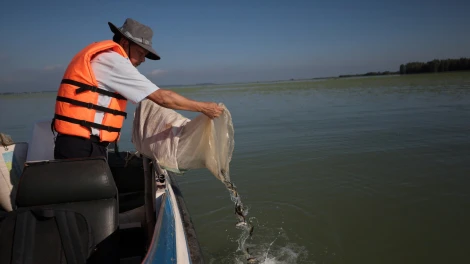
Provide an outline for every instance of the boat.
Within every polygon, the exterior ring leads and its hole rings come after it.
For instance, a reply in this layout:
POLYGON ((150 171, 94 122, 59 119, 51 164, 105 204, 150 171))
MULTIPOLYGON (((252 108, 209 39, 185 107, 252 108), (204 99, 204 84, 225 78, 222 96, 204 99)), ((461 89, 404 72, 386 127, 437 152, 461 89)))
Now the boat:
POLYGON ((62 160, 50 159, 52 147, 43 145, 51 140, 45 129, 37 129, 47 127, 47 122, 36 126, 30 146, 31 153, 47 153, 48 159, 31 158, 29 153, 17 187, 14 211, 3 213, 0 217, 0 263, 173 263, 177 264, 196 263, 204 263, 203 256, 189 212, 185 204, 184 198, 173 173, 162 169, 157 162, 136 152, 108 150, 108 158, 86 158, 62 160), (54 234, 61 239, 58 242, 51 238, 54 234))

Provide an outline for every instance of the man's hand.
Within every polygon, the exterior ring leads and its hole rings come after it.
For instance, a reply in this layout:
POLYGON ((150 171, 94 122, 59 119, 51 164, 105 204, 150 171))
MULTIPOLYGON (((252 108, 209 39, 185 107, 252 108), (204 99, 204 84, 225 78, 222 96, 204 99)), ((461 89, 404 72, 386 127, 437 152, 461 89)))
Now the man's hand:
POLYGON ((202 111, 200 111, 211 119, 218 117, 223 113, 224 109, 224 108, 219 106, 217 103, 211 102, 205 102, 202 111))

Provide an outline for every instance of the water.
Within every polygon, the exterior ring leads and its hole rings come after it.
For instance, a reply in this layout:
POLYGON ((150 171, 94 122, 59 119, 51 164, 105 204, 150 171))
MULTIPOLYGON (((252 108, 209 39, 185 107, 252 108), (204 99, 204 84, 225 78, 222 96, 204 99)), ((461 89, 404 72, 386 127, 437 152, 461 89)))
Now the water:
MULTIPOLYGON (((173 89, 190 98, 223 102, 231 112, 235 131, 235 147, 230 170, 230 177, 248 211, 247 217, 254 225, 253 237, 247 239, 245 246, 263 263, 470 263, 470 195, 468 189, 470 182, 470 72, 423 75, 285 82, 178 88, 173 89)), ((178 178, 207 263, 245 263, 244 253, 238 249, 240 237, 244 231, 234 227, 237 222, 233 203, 223 183, 217 180, 206 170, 194 170, 178 178)), ((1 131, 12 135, 15 140, 29 140, 33 120, 51 118, 55 94, 0 96, 1 131)), ((132 120, 127 119, 120 145, 121 149, 132 149, 130 135, 132 120)), ((191 118, 196 114, 181 112, 191 118)), ((129 103, 129 112, 136 108, 129 103)))

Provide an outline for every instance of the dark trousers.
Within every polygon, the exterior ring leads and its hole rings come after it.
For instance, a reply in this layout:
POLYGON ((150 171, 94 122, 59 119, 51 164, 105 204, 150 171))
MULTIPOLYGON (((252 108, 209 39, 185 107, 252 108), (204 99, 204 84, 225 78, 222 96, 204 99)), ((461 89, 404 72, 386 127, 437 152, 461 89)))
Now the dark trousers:
POLYGON ((107 142, 99 142, 99 137, 93 136, 92 135, 90 139, 74 136, 58 134, 55 141, 54 156, 55 159, 68 159, 73 158, 96 157, 105 157, 107 160, 107 146, 110 144, 107 142))

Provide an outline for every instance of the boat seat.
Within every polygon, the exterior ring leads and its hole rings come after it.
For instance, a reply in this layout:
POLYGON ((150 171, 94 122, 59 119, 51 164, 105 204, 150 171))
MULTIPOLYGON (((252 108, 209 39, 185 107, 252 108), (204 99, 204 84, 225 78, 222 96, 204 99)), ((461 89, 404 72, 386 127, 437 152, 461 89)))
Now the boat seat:
POLYGON ((69 210, 82 214, 91 228, 91 234, 94 250, 88 259, 87 263, 119 263, 119 234, 118 230, 119 220, 118 192, 107 162, 104 158, 84 158, 80 159, 58 160, 27 163, 20 179, 16 200, 17 209, 25 208, 40 209, 69 210))
POLYGON ((46 120, 40 120, 35 123, 33 127, 31 138, 28 149, 26 161, 35 161, 54 160, 54 148, 55 144, 54 135, 51 129, 51 119, 46 120))
POLYGON ((120 229, 124 229, 129 226, 132 227, 138 227, 136 226, 142 227, 145 220, 145 210, 144 205, 140 207, 136 208, 119 214, 119 219, 120 229))
POLYGON ((108 153, 108 164, 110 167, 115 182, 118 189, 119 197, 119 212, 122 213, 135 209, 144 205, 144 171, 142 158, 136 156, 128 152, 119 152, 118 156, 113 150, 108 153))

